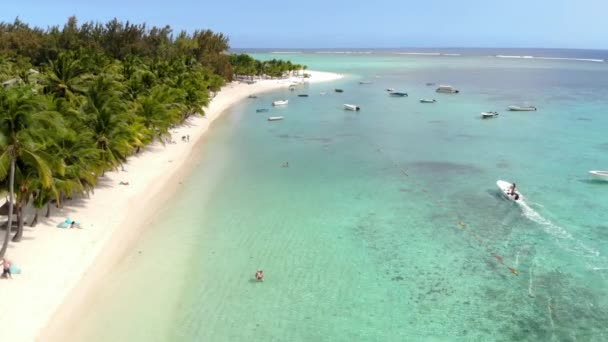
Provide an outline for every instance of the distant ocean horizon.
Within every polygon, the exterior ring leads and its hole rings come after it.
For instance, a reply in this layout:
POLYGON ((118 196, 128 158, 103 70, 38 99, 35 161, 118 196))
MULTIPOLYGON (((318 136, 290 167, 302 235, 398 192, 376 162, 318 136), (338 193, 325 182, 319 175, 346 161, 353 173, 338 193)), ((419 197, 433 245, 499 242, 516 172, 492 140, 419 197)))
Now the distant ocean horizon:
POLYGON ((419 55, 453 57, 463 56, 474 57, 521 58, 538 59, 553 59, 574 60, 596 62, 606 62, 608 59, 608 50, 596 49, 540 48, 469 48, 447 47, 423 48, 410 47, 406 48, 365 48, 360 48, 237 48, 231 49, 231 52, 238 53, 247 53, 258 54, 262 53, 281 54, 363 54, 386 55, 396 54, 399 55, 419 55))

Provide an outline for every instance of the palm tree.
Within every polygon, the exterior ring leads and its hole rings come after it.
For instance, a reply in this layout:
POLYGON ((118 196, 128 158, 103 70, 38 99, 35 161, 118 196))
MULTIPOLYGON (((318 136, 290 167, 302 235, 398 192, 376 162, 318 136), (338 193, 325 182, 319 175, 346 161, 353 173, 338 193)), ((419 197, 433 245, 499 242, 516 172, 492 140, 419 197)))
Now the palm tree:
MULTIPOLYGON (((0 159, 0 179, 5 179, 8 175, 9 210, 7 230, 4 242, 0 251, 0 256, 4 255, 8 246, 8 240, 12 226, 14 198, 14 188, 17 163, 20 162, 24 165, 30 165, 36 172, 44 187, 50 187, 52 182, 51 171, 44 157, 39 153, 41 146, 48 136, 50 127, 57 127, 57 117, 42 111, 41 102, 37 100, 31 87, 13 87, 8 89, 0 89, 0 146, 1 150, 0 159)), ((18 242, 21 237, 21 232, 19 228, 13 240, 18 242)))
POLYGON ((59 97, 65 98, 72 102, 77 101, 77 96, 83 94, 85 90, 84 81, 87 77, 86 71, 81 65, 81 61, 75 57, 73 53, 68 52, 64 52, 59 54, 56 60, 49 61, 45 75, 45 84, 47 88, 47 92, 54 94, 59 97))
POLYGON ((135 145, 142 145, 139 133, 131 124, 136 120, 134 116, 127 108, 127 104, 122 96, 121 85, 106 75, 101 75, 94 80, 87 92, 85 103, 80 109, 81 115, 83 115, 87 126, 92 132, 96 147, 100 153, 100 158, 107 168, 116 168, 126 161, 126 157, 131 154, 135 145))

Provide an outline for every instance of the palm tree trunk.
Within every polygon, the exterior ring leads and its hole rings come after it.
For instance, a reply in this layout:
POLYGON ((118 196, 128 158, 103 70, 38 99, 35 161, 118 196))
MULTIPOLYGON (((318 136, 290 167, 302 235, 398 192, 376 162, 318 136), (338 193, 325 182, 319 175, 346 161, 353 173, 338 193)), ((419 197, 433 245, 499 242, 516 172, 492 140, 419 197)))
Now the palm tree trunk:
POLYGON ((12 218, 13 208, 13 199, 14 187, 15 165, 15 161, 16 163, 15 157, 11 157, 10 173, 9 180, 9 205, 8 220, 7 229, 5 234, 5 238, 1 249, 0 250, 0 258, 4 257, 8 246, 12 224, 13 216, 12 218))
POLYGON ((35 210, 35 215, 31 223, 30 224, 31 227, 35 227, 37 224, 38 220, 39 208, 36 207, 35 210))
POLYGON ((45 216, 46 218, 50 217, 50 213, 51 209, 50 203, 51 202, 47 203, 47 211, 45 216))
POLYGON ((23 226, 24 222, 23 211, 23 203, 19 202, 18 201, 16 211, 18 224, 17 231, 13 237, 12 241, 15 242, 20 242, 21 239, 23 234, 23 226))

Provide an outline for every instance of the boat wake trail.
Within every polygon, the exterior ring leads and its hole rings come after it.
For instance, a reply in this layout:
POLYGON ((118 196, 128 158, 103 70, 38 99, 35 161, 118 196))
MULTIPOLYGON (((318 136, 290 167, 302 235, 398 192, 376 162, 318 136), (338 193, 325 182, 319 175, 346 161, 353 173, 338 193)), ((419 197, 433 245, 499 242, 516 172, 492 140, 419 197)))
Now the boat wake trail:
POLYGON ((525 202, 522 200, 519 204, 525 217, 540 225, 546 233, 556 238, 559 245, 565 249, 580 255, 587 257, 597 257, 601 254, 597 249, 587 246, 580 241, 575 239, 572 234, 565 229, 545 218, 536 211, 525 202))

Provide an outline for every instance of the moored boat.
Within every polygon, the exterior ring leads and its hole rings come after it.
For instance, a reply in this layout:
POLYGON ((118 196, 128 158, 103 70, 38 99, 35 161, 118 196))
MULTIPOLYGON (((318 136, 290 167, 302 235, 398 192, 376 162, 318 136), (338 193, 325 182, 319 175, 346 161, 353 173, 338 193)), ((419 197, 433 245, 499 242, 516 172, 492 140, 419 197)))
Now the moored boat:
POLYGON ((500 114, 499 113, 494 111, 490 111, 488 112, 481 112, 481 115, 482 119, 486 119, 496 117, 500 114))
POLYGON ((502 180, 498 180, 496 183, 497 185, 504 197, 511 201, 517 202, 522 201, 523 197, 517 188, 516 188, 514 192, 512 194, 511 189, 513 184, 502 180))
POLYGON ((449 93, 454 94, 459 93, 459 90, 455 89, 453 86, 447 85, 440 85, 436 90, 437 93, 449 93))
POLYGON ((510 111, 535 111, 538 109, 534 106, 524 106, 512 105, 508 107, 509 112, 510 111))
POLYGON ((284 118, 284 116, 272 116, 267 118, 268 121, 276 121, 283 120, 284 118))
POLYGON ((588 172, 592 175, 593 179, 605 181, 608 181, 608 171, 596 170, 592 170, 588 172))
POLYGON ((279 100, 272 102, 272 105, 275 106, 279 106, 286 105, 288 104, 288 100, 279 100))
POLYGON ((344 104, 344 109, 354 111, 359 111, 360 109, 360 107, 356 105, 352 104, 344 104))
POLYGON ((306 94, 298 94, 298 97, 307 97, 310 95, 306 94))
POLYGON ((363 85, 368 84, 372 84, 372 81, 360 81, 359 84, 363 85))
POLYGON ((257 98, 257 96, 252 94, 253 95, 249 95, 248 98, 255 99, 257 98))
POLYGON ((420 99, 420 103, 434 103, 437 101, 434 99, 420 99))
POLYGON ((433 86, 436 84, 432 82, 428 82, 427 81, 426 86, 433 86))
POLYGON ((268 112, 269 110, 270 109, 262 108, 260 109, 256 109, 256 111, 257 113, 268 112))
POLYGON ((335 92, 340 93, 344 92, 343 89, 336 88, 335 91, 335 92))
POLYGON ((386 88, 386 91, 390 92, 394 92, 396 90, 393 88, 386 88))
POLYGON ((392 91, 394 92, 390 92, 389 95, 395 97, 407 97, 408 95, 408 94, 404 92, 400 92, 392 91))

